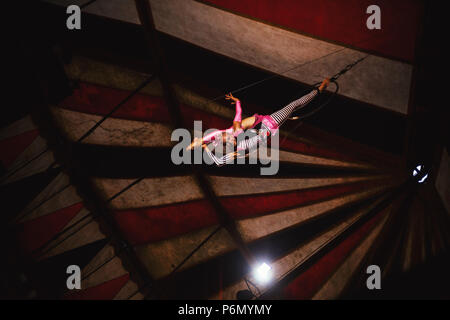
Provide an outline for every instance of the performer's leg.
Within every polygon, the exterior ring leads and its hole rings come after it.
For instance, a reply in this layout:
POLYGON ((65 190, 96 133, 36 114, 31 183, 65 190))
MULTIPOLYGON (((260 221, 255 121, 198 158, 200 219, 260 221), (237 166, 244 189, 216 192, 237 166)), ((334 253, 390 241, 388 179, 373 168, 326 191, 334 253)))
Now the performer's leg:
POLYGON ((283 108, 278 111, 275 112, 270 115, 277 124, 279 128, 290 116, 293 112, 305 106, 318 94, 318 90, 313 90, 313 91, 306 95, 294 101, 287 105, 283 108))

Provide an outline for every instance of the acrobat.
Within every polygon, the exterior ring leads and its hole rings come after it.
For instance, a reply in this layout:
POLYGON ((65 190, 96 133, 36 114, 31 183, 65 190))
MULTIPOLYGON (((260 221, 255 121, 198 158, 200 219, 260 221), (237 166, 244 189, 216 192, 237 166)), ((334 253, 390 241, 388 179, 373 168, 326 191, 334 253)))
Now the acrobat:
POLYGON ((308 104, 327 87, 330 82, 330 79, 325 79, 320 86, 298 99, 293 101, 281 109, 269 115, 263 115, 255 114, 242 120, 242 110, 240 100, 233 96, 231 93, 226 95, 226 100, 232 100, 232 104, 236 104, 236 111, 232 126, 227 129, 214 131, 202 138, 194 138, 193 142, 187 147, 187 151, 201 146, 218 167, 219 166, 233 162, 235 158, 248 155, 248 153, 255 149, 262 141, 266 141, 269 136, 277 134, 280 127, 293 113, 304 107, 308 104), (235 150, 218 157, 211 152, 221 143, 225 150, 235 150), (252 130, 255 134, 250 139, 238 139, 248 130, 252 130), (211 151, 210 144, 213 147, 211 151))

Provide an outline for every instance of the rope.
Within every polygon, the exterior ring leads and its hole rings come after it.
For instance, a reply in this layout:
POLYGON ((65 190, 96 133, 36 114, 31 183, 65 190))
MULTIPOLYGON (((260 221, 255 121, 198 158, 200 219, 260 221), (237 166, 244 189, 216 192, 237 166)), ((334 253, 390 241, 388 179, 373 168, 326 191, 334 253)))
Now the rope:
MULTIPOLYGON (((320 105, 315 109, 303 115, 299 116, 295 116, 291 118, 288 119, 290 120, 302 120, 318 112, 330 103, 334 98, 338 92, 339 90, 339 86, 337 82, 338 81, 332 81, 330 80, 331 83, 335 84, 336 88, 335 90, 325 102, 320 105)), ((300 121, 296 126, 287 133, 284 134, 284 137, 280 144, 280 147, 286 140, 286 139, 304 123, 303 121, 300 121)))
POLYGON ((257 286, 251 281, 244 276, 244 280, 248 289, 253 295, 255 298, 256 299, 258 300, 261 295, 261 292, 257 286), (257 293, 256 295, 251 289, 249 285, 250 284, 256 289, 257 293))
POLYGON ((155 75, 151 75, 146 79, 133 91, 117 105, 107 114, 92 127, 82 136, 77 140, 78 143, 81 142, 87 137, 94 131, 106 120, 117 110, 148 84, 155 78, 155 75))
MULTIPOLYGON (((325 55, 301 64, 295 66, 280 73, 275 74, 232 91, 230 92, 233 94, 247 89, 267 81, 281 76, 289 72, 307 65, 347 49, 349 49, 345 47, 329 53, 325 55)), ((155 76, 152 75, 144 81, 141 85, 132 92, 106 115, 101 119, 82 136, 76 142, 81 142, 93 132, 118 109, 144 87, 153 80, 155 76)), ((339 77, 347 72, 370 55, 366 55, 366 56, 348 65, 330 79, 331 82, 336 81, 339 77)), ((24 168, 50 150, 48 147, 36 156, 3 178, 6 179, 24 168)), ((205 103, 213 102, 225 96, 224 94, 210 100, 205 103)), ((95 0, 87 2, 83 7, 95 2, 95 0)), ((53 162, 48 168, 52 167, 57 162, 53 162)), ((363 43, 369 39, 366 39, 360 43, 363 43)))
POLYGON ((81 5, 80 4, 80 9, 83 9, 88 6, 97 1, 98 0, 91 0, 87 2, 81 5))
MULTIPOLYGON (((351 48, 344 47, 324 55, 312 60, 297 65, 284 71, 275 74, 267 77, 261 80, 251 83, 240 88, 234 90, 229 93, 233 94, 245 90, 249 88, 257 85, 269 80, 279 77, 288 73, 289 72, 302 67, 330 56, 351 48)), ((366 55, 366 56, 358 60, 354 63, 348 65, 342 70, 334 76, 337 76, 336 80, 343 74, 349 70, 355 65, 366 58, 369 54, 366 55), (344 69, 349 68, 346 70, 344 69)), ((368 37, 360 41, 354 43, 352 46, 357 46, 374 39, 380 37, 380 34, 368 37)), ((225 97, 226 94, 224 94, 211 99, 205 103, 213 102, 221 98, 225 97)))
MULTIPOLYGON (((358 64, 367 58, 369 55, 363 57, 345 66, 345 67, 330 78, 330 83, 332 83, 336 86, 335 90, 326 101, 313 110, 303 115, 289 118, 291 120, 299 120, 304 119, 318 112, 330 103, 335 97, 339 91, 339 85, 337 81, 340 77, 349 71, 358 64)), ((286 133, 280 145, 283 144, 289 135, 300 127, 303 123, 301 120, 293 129, 286 133)), ((321 83, 315 83, 312 87, 316 87, 321 83)))
MULTIPOLYGON (((338 50, 337 50, 325 55, 309 61, 295 66, 282 72, 273 75, 247 85, 232 91, 230 93, 234 94, 241 91, 245 90, 249 88, 257 85, 264 82, 281 76, 289 72, 315 62, 342 51, 349 48, 342 48, 338 50)), ((225 94, 224 94, 208 101, 208 102, 212 102, 217 100, 225 96, 225 94)))
MULTIPOLYGON (((104 116, 98 121, 88 130, 75 142, 79 143, 85 139, 91 134, 105 121, 116 111, 121 107, 155 78, 155 75, 151 75, 143 81, 139 86, 126 97, 122 100, 104 116)), ((46 149, 31 159, 26 163, 17 168, 12 172, 1 179, 5 180, 16 173, 24 168, 50 150, 47 146, 46 149)), ((30 214, 46 202, 70 186, 70 184, 67 184, 60 189, 56 191, 52 194, 45 200, 40 203, 35 207, 20 216, 22 218, 30 214)), ((57 163, 55 159, 47 168, 46 170, 47 172, 57 163)), ((113 200, 114 199, 109 199, 108 202, 113 200)), ((122 190, 123 192, 127 190, 122 190)), ((120 194, 117 194, 116 197, 120 194)))
POLYGON ((355 66, 367 58, 370 55, 367 55, 359 59, 354 62, 349 64, 340 71, 333 76, 330 80, 330 81, 334 82, 338 80, 340 76, 341 76, 350 70, 355 66))
MULTIPOLYGON (((90 223, 95 219, 106 215, 106 211, 100 214, 96 214, 91 211, 88 211, 85 216, 63 230, 59 232, 46 242, 38 248, 33 251, 32 254, 36 254, 38 258, 39 257, 45 254, 65 241, 79 231, 81 228, 90 223), (50 243, 56 240, 70 230, 77 226, 82 222, 88 219, 88 218, 92 218, 88 222, 81 227, 70 234, 57 243, 50 247, 46 248, 50 243), (41 252, 37 254, 40 250, 41 252)), ((132 182, 115 194, 108 199, 107 199, 106 203, 109 203, 128 190, 143 180, 145 178, 141 177, 132 182)))
MULTIPOLYGON (((91 134, 105 121, 116 111, 121 107, 148 84, 155 79, 155 75, 151 75, 144 80, 141 84, 126 97, 121 101, 105 115, 98 121, 79 138, 76 142, 79 143, 85 139, 91 134)), ((23 169, 46 153, 51 150, 48 146, 44 150, 37 155, 2 178, 3 182, 4 181, 21 170, 23 169)), ((47 169, 47 172, 51 168, 56 164, 56 160, 51 163, 47 169)))

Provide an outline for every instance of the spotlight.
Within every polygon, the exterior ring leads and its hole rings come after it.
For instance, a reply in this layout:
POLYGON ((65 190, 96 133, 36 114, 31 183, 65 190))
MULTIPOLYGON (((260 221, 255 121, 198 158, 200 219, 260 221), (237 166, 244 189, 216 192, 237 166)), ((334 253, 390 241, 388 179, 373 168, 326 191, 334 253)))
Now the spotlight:
POLYGON ((413 176, 417 178, 418 183, 423 183, 428 178, 428 174, 425 170, 425 166, 421 165, 417 165, 415 169, 413 171, 413 176))
POLYGON ((266 283, 270 280, 272 276, 272 271, 271 273, 272 268, 266 263, 264 262, 254 269, 254 270, 253 274, 256 281, 260 283, 266 283))
POLYGON ((423 166, 419 165, 413 170, 413 176, 417 176, 417 174, 421 171, 422 167, 423 166))
POLYGON ((422 178, 422 179, 418 181, 418 183, 422 183, 428 178, 428 174, 425 174, 422 178))

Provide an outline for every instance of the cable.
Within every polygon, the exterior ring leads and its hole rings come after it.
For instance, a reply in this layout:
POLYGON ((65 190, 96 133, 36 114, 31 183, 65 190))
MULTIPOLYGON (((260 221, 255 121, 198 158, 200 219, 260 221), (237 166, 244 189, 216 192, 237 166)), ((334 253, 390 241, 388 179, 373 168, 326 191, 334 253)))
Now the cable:
POLYGON ((248 282, 246 277, 244 277, 244 280, 247 287, 251 294, 255 297, 256 297, 256 296, 251 289, 248 282))
POLYGON ((81 8, 79 9, 83 9, 88 6, 97 1, 98 0, 91 0, 79 6, 81 8))
MULTIPOLYGON (((63 230, 59 232, 46 242, 37 249, 33 250, 32 254, 36 253, 44 248, 53 241, 57 239, 65 233, 72 229, 79 224, 89 218, 92 218, 87 224, 83 225, 83 227, 94 220, 96 218, 98 218, 106 214, 106 210, 105 212, 98 214, 94 214, 93 212, 89 212, 82 218, 73 224, 63 230)), ((106 204, 110 202, 126 191, 144 179, 144 177, 140 177, 132 182, 128 185, 115 194, 106 201, 106 204)), ((39 257, 43 255, 60 244, 65 241, 77 232, 77 230, 66 237, 61 241, 49 248, 44 251, 40 252, 38 256, 39 257)))
POLYGON ((261 292, 257 286, 251 281, 244 276, 244 280, 248 289, 257 300, 259 299, 259 296, 261 296, 261 292), (249 283, 256 289, 257 293, 256 295, 251 289, 249 285, 249 283))
MULTIPOLYGON (((152 75, 144 81, 132 92, 101 119, 76 141, 81 142, 91 134, 107 119, 117 110, 155 78, 156 76, 152 75)), ((343 69, 331 78, 331 82, 335 83, 336 87, 336 90, 330 98, 318 108, 307 114, 302 116, 301 120, 319 111, 330 102, 339 89, 339 87, 336 81, 339 77, 347 72, 357 64, 369 56, 367 55, 364 57, 359 59, 353 63, 348 65, 343 69)), ((232 92, 236 92, 241 91, 258 84, 293 70, 341 51, 348 48, 342 48, 342 49, 332 52, 326 55, 294 67, 279 74, 271 76, 259 81, 236 90, 232 92)), ((14 173, 23 168, 49 150, 48 148, 42 152, 16 171, 14 173)), ((133 183, 120 192, 121 194, 143 179, 143 177, 133 182, 133 183)), ((75 224, 69 227, 70 229, 85 219, 83 218, 75 224)), ((59 193, 67 187, 67 185, 60 190, 58 190, 55 194, 59 193)), ((48 171, 56 162, 55 160, 48 168, 48 171)), ((293 130, 297 129, 302 123, 301 121, 293 130)), ((283 144, 288 135, 286 135, 282 142, 283 144)), ((212 100, 213 101, 225 95, 219 97, 212 100)), ((108 202, 114 200, 109 198, 108 202)), ((44 203, 45 201, 37 206, 38 207, 44 203)), ((69 229, 66 229, 61 232, 65 232, 69 229)), ((52 194, 49 198, 53 198, 52 194)), ((114 197, 121 195, 117 194, 114 197)), ((29 214, 28 212, 24 216, 29 214)))
MULTIPOLYGON (((86 138, 107 119, 117 110, 122 106, 156 77, 152 75, 146 79, 133 91, 117 105, 92 127, 82 136, 76 142, 81 142, 86 138)), ((46 242, 38 248, 32 251, 32 255, 38 252, 44 248, 53 241, 75 227, 88 218, 93 217, 88 223, 92 222, 95 219, 105 214, 103 213, 96 215, 92 212, 88 212, 85 216, 76 222, 65 229, 59 232, 46 242)), ((110 202, 129 189, 144 179, 144 177, 140 177, 111 197, 105 202, 109 203, 110 202)), ((77 230, 73 232, 56 244, 44 251, 40 252, 38 257, 43 255, 60 244, 65 241, 77 232, 77 230)), ((70 186, 70 184, 64 186, 38 205, 37 208, 54 196, 70 186)), ((55 161, 46 169, 49 170, 57 162, 55 161)), ((25 214, 24 216, 30 214, 34 209, 25 214)))
MULTIPOLYGON (((6 176, 1 179, 4 180, 5 180, 30 164, 30 163, 39 158, 48 151, 51 149, 47 146, 43 151, 25 163, 6 176)), ((91 0, 82 5, 80 5, 80 9, 82 9, 88 6, 97 1, 98 0, 91 0)))
MULTIPOLYGON (((324 58, 331 55, 347 49, 348 48, 343 48, 336 51, 330 53, 326 55, 310 61, 299 65, 289 69, 281 73, 274 75, 232 91, 234 93, 242 91, 259 84, 274 78, 279 77, 284 74, 291 71, 324 58)), ((81 137, 79 138, 77 142, 80 142, 90 135, 94 131, 114 112, 119 108, 144 86, 152 80, 154 76, 151 76, 149 81, 139 87, 133 92, 129 96, 106 115, 91 128, 81 137)), ((217 232, 221 228, 219 227, 210 235, 173 270, 171 274, 180 268, 193 254, 217 232)), ((131 184, 125 188, 108 200, 108 202, 111 201, 140 181, 143 178, 139 178, 131 184)), ((330 102, 333 96, 328 101, 323 104, 316 110, 310 113, 303 116, 302 119, 307 117, 312 114, 318 111, 330 102)), ((337 87, 336 93, 338 89, 338 84, 334 81, 341 75, 349 70, 346 70, 340 74, 339 73, 335 79, 333 76, 333 81, 337 87)), ((82 221, 89 215, 96 217, 92 212, 85 217, 76 223, 75 225, 82 221)), ((84 7, 96 1, 94 0, 88 2, 81 7, 84 7)), ((213 99, 210 101, 214 101, 224 96, 223 94, 222 96, 213 99)), ((38 155, 37 159, 44 153, 49 150, 45 150, 42 154, 38 155)), ((258 291, 259 293, 259 290, 254 284, 249 281, 258 291)), ((65 240, 73 234, 73 233, 64 239, 65 240)), ((100 216, 104 214, 103 213, 96 216, 100 216)), ((135 295, 134 294, 130 296, 130 298, 135 295)), ((66 233, 66 230, 62 231, 66 233)), ((73 224, 70 228, 74 226, 73 224)), ((29 164, 27 163, 25 166, 29 164)))
MULTIPOLYGON (((331 102, 338 93, 339 89, 339 85, 337 81, 340 77, 349 71, 358 64, 367 58, 370 55, 367 55, 351 63, 346 66, 341 70, 330 78, 330 83, 334 83, 336 87, 335 91, 332 93, 328 100, 323 103, 317 108, 301 116, 298 116, 296 120, 304 119, 318 112, 319 111, 331 102)), ((300 121, 300 123, 287 133, 281 143, 282 144, 285 142, 286 138, 300 126, 304 123, 300 121)), ((319 83, 317 83, 312 86, 316 87, 319 83)))
POLYGON ((261 295, 261 291, 259 289, 253 282, 248 279, 244 278, 246 281, 247 282, 251 284, 257 291, 258 295, 258 297, 255 295, 255 298, 259 299, 257 298, 261 295))
MULTIPOLYGON (((264 82, 281 76, 289 72, 309 64, 318 61, 322 59, 350 48, 344 46, 343 48, 336 50, 325 55, 309 61, 295 66, 291 68, 280 73, 278 73, 237 89, 230 92, 235 93, 242 91, 259 84, 264 82)), ((382 34, 377 34, 379 35, 369 37, 361 41, 354 43, 353 46, 359 45, 375 38, 379 37, 382 34)), ((97 124, 87 132, 87 133, 80 138, 82 140, 88 136, 92 132, 88 132, 95 130, 102 122, 107 119, 101 119, 99 124, 97 124)), ((218 96, 205 102, 205 104, 215 101, 225 96, 225 94, 218 96)), ((83 8, 95 2, 97 0, 91 0, 81 6, 80 8, 83 8)), ((108 118, 114 110, 104 117, 108 118)), ((340 76, 339 74, 335 81, 340 76)), ((44 153, 48 151, 49 150, 45 150, 44 153)), ((365 59, 368 55, 367 56, 362 59, 365 59)), ((29 164, 28 162, 25 166, 29 164)), ((343 74, 348 70, 342 73, 343 74)), ((40 157, 41 155, 37 156, 40 157)))
MULTIPOLYGON (((242 91, 259 84, 272 79, 275 78, 280 77, 285 74, 289 72, 309 64, 315 62, 344 50, 349 48, 342 48, 338 50, 337 50, 325 55, 309 61, 295 66, 287 70, 273 75, 265 78, 261 80, 254 82, 250 84, 234 90, 229 93, 233 93, 232 94, 242 91)), ((209 102, 215 101, 225 96, 227 94, 222 95, 208 101, 207 100, 207 104, 209 102)))
MULTIPOLYGON (((201 242, 183 259, 166 277, 168 277, 172 275, 186 263, 196 252, 214 236, 222 227, 220 224, 219 226, 214 229, 205 239, 201 242)), ((162 293, 161 291, 160 295, 164 294, 167 288, 165 287, 164 287, 162 293)), ((139 291, 145 287, 143 287, 138 289, 139 291)))
MULTIPOLYGON (((384 208, 387 206, 386 202, 391 200, 404 189, 405 184, 402 184, 393 189, 389 192, 386 192, 382 197, 377 200, 368 208, 366 212, 353 221, 338 233, 328 239, 308 254, 304 256, 301 260, 294 264, 294 266, 290 268, 278 277, 276 282, 266 289, 264 293, 265 293, 271 290, 280 283, 283 279, 301 266, 308 262, 308 261, 322 250, 341 237, 346 232, 353 229, 357 226, 360 221, 364 221, 363 219, 368 216, 376 209, 380 207, 384 208)), ((379 212, 382 212, 381 208, 379 212)))
MULTIPOLYGON (((166 277, 168 277, 175 273, 182 266, 207 242, 223 227, 219 225, 216 229, 215 229, 199 244, 174 268, 166 277)), ((132 294, 128 296, 127 300, 128 300, 141 291, 145 288, 152 284, 152 282, 147 282, 142 286, 135 290, 132 294)), ((159 294, 161 295, 166 292, 167 287, 163 287, 162 289, 163 291, 159 294)))
POLYGON ((29 210, 22 215, 19 215, 15 220, 16 222, 22 219, 30 214, 34 211, 39 208, 48 201, 58 194, 62 192, 72 185, 69 183, 68 183, 61 188, 42 201, 34 207, 29 210))
POLYGON ((106 120, 117 110, 148 84, 157 76, 153 75, 150 75, 147 79, 143 81, 140 85, 125 98, 109 112, 100 120, 84 134, 77 140, 78 143, 81 142, 87 137, 94 131, 106 120))
MULTIPOLYGON (((308 64, 326 57, 346 49, 348 48, 343 48, 336 51, 303 64, 294 67, 279 74, 274 75, 242 87, 238 89, 231 91, 231 93, 236 93, 247 89, 269 80, 280 76, 286 73, 299 68, 308 64)), ((315 110, 302 116, 302 120, 303 119, 317 112, 330 103, 339 90, 339 86, 337 80, 340 76, 352 68, 356 64, 365 59, 367 56, 355 62, 350 68, 349 65, 331 78, 331 82, 335 83, 336 87, 335 91, 326 102, 321 105, 315 110)), ((221 228, 218 228, 210 235, 196 248, 175 268, 172 271, 169 275, 173 274, 177 270, 207 241, 221 228)), ((253 293, 249 285, 250 282, 257 290, 260 296, 261 293, 258 287, 244 277, 244 279, 250 292, 253 293)), ((151 283, 146 283, 143 287, 139 288, 128 297, 129 300, 134 296, 140 291, 151 283)), ((222 95, 207 101, 206 104, 212 101, 215 101, 225 96, 222 95)))
MULTIPOLYGON (((82 277, 81 280, 85 280, 86 279, 96 272, 111 261, 118 256, 118 255, 123 249, 124 248, 120 248, 119 251, 103 262, 102 263, 87 274, 82 277)), ((109 242, 108 245, 110 242, 109 240, 109 242)))
MULTIPOLYGON (((258 81, 254 82, 232 91, 229 93, 236 93, 257 85, 269 80, 279 77, 289 72, 299 68, 327 57, 340 52, 347 49, 352 49, 347 47, 344 47, 325 55, 307 62, 300 64, 280 73, 270 76, 258 81)), ((367 58, 371 54, 367 54, 367 55, 346 66, 346 67, 329 79, 336 81, 340 76, 344 74, 357 64, 367 58)), ((351 45, 354 47, 360 45, 370 40, 375 39, 381 36, 381 34, 376 35, 372 36, 366 38, 351 45)), ((210 102, 215 101, 225 96, 226 94, 218 96, 205 102, 205 106, 210 102)), ((300 126, 301 124, 297 125, 300 126)))
MULTIPOLYGON (((330 79, 330 82, 335 84, 336 88, 335 90, 326 101, 313 110, 305 114, 300 116, 296 116, 296 119, 293 120, 301 120, 302 120, 314 114, 318 112, 330 103, 334 98, 337 94, 339 90, 339 86, 337 82, 338 81, 331 81, 330 79)), ((300 121, 296 126, 287 133, 284 134, 284 138, 280 144, 281 146, 289 136, 303 124, 303 123, 304 122, 300 121)))
MULTIPOLYGON (((104 116, 82 136, 78 140, 77 138, 77 143, 82 142, 86 138, 107 119, 116 111, 141 90, 155 78, 155 75, 151 75, 143 81, 139 86, 126 97, 109 112, 104 116)), ((51 195, 32 209, 23 214, 20 218, 22 218, 30 214, 35 210, 41 206, 46 202, 69 187, 71 183, 69 183, 58 190, 51 195)), ((25 164, 7 176, 5 179, 14 174, 25 167, 51 149, 48 146, 47 148, 29 161, 25 164)), ((124 189, 114 196, 106 201, 109 202, 113 200, 122 193, 141 181, 144 178, 142 177, 136 180, 124 189)), ((57 163, 55 159, 49 166, 45 171, 48 171, 57 163)), ((76 223, 83 221, 81 220, 76 223)))
POLYGON ((18 167, 8 174, 6 176, 2 177, 2 180, 5 181, 12 176, 21 170, 29 165, 30 163, 39 158, 48 151, 50 150, 48 146, 45 149, 35 156, 27 161, 23 164, 18 167))
MULTIPOLYGON (((344 47, 337 50, 331 52, 315 59, 302 63, 284 71, 275 74, 258 81, 251 83, 240 88, 234 90, 229 93, 233 94, 247 89, 274 78, 280 77, 285 74, 289 72, 307 65, 311 63, 316 62, 322 59, 330 56, 350 48, 344 47)), ((369 37, 361 41, 356 42, 353 46, 359 45, 378 37, 382 34, 377 34, 379 35, 369 37)), ((215 101, 225 96, 227 94, 223 94, 212 99, 206 102, 207 103, 215 101)), ((367 54, 364 58, 359 60, 364 60, 370 54, 367 54)), ((359 63, 360 61, 356 62, 359 63)), ((354 50, 356 49, 351 49, 354 50)))
MULTIPOLYGON (((142 82, 142 83, 118 104, 105 115, 98 121, 79 138, 76 142, 79 143, 81 142, 91 134, 106 120, 116 111, 127 102, 136 94, 141 90, 148 84, 153 81, 156 76, 155 75, 151 75, 142 82)), ((38 159, 44 154, 51 149, 47 146, 44 150, 22 165, 14 170, 14 171, 8 174, 4 177, 2 177, 2 180, 5 180, 26 167, 34 161, 38 159)), ((48 170, 56 164, 56 160, 51 163, 47 169, 48 170)), ((90 2, 93 3, 95 0, 90 2)))

